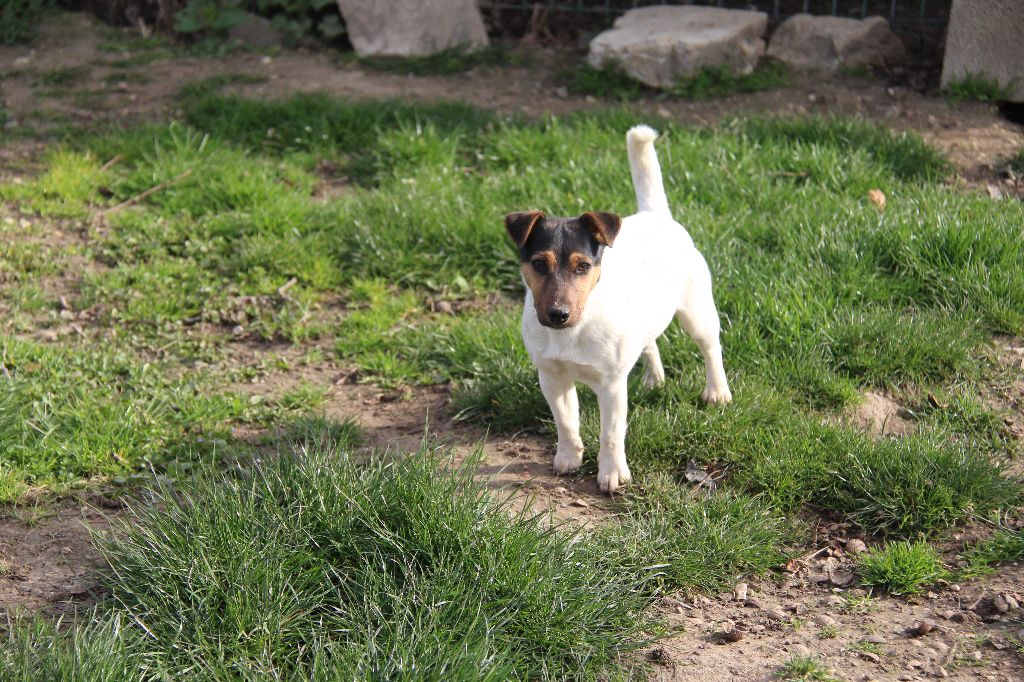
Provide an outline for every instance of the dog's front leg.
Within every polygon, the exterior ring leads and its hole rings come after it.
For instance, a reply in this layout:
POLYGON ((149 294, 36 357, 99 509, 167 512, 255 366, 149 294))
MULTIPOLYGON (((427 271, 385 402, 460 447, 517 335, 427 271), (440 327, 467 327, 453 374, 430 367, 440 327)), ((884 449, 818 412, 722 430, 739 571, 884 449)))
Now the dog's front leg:
POLYGON ((555 374, 539 370, 539 381, 542 392, 548 403, 557 428, 557 450, 553 465, 556 474, 566 474, 579 467, 582 463, 584 448, 579 432, 579 406, 575 382, 568 376, 561 374, 555 374))
POLYGON ((615 492, 617 488, 631 480, 631 474, 626 460, 625 443, 627 420, 627 378, 624 376, 610 383, 598 386, 596 391, 600 410, 601 426, 598 481, 600 489, 610 494, 615 492))

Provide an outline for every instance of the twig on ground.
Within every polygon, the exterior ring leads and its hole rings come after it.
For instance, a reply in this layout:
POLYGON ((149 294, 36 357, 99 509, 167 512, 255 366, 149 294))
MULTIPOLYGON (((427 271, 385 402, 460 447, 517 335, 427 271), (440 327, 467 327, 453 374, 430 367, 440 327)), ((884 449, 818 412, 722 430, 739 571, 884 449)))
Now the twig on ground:
POLYGON ((168 181, 162 182, 114 206, 103 211, 100 215, 105 216, 120 210, 133 204, 174 184, 191 175, 193 169, 187 169, 181 173, 168 181))

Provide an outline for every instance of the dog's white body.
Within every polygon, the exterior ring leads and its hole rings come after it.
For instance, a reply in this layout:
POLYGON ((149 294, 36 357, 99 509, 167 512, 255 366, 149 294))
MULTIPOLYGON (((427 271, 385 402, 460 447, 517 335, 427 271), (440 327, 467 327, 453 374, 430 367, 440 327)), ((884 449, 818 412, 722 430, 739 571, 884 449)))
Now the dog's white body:
POLYGON ((636 126, 627 133, 627 147, 640 212, 625 218, 612 247, 606 248, 601 260, 601 278, 591 292, 578 324, 561 330, 540 325, 532 294, 527 286, 522 327, 524 345, 538 369, 541 388, 551 408, 558 432, 558 445, 553 467, 557 473, 567 473, 582 464, 583 445, 579 435, 579 410, 575 383, 582 382, 597 394, 601 415, 601 429, 598 482, 601 489, 611 493, 631 478, 625 455, 628 374, 642 354, 646 362, 645 384, 658 386, 665 378, 656 342, 675 316, 698 345, 705 361, 706 386, 702 396, 706 402, 723 403, 732 400, 723 366, 719 337, 720 327, 707 264, 685 229, 671 218, 653 143, 657 133, 645 126, 636 126))

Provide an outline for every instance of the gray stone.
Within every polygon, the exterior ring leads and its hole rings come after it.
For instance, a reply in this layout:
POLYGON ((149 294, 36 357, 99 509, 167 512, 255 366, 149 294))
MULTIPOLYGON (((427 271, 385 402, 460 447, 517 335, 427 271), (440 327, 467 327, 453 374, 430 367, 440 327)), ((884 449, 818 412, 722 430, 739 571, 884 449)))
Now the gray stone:
POLYGON ((945 53, 941 82, 943 88, 966 77, 978 75, 997 80, 1002 86, 1010 88, 1009 100, 1024 103, 1024 47, 1021 40, 1024 35, 1024 3, 1019 0, 953 0, 947 32, 945 53))
POLYGON ((590 44, 588 62, 597 69, 616 65, 629 76, 651 87, 662 88, 670 87, 681 78, 690 77, 707 67, 725 67, 737 73, 751 73, 764 51, 763 37, 767 24, 767 13, 699 6, 651 6, 629 10, 615 21, 613 28, 598 35, 590 44))
POLYGON ((781 23, 773 34, 766 54, 796 69, 834 71, 841 67, 874 66, 888 66, 900 61, 904 55, 904 46, 892 32, 885 18, 874 16, 862 20, 840 17, 797 14, 781 23))
POLYGON ((420 0, 413 2, 406 0, 336 0, 345 22, 347 34, 359 56, 383 56, 400 57, 425 56, 453 48, 479 49, 487 46, 488 38, 476 0, 420 0))
POLYGON ((228 29, 229 39, 237 41, 250 48, 257 49, 265 49, 277 46, 281 44, 283 36, 272 24, 269 19, 246 12, 246 19, 239 24, 228 29))

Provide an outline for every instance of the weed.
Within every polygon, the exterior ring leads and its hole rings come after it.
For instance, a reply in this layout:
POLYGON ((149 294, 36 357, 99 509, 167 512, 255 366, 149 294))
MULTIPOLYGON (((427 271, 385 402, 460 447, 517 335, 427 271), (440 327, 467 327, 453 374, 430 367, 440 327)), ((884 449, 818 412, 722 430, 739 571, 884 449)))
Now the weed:
POLYGON ((866 553, 861 557, 858 569, 865 584, 884 588, 893 594, 917 594, 947 574, 937 553, 930 545, 924 542, 914 542, 902 541, 889 544, 883 548, 866 553))
POLYGON ((873 654, 879 656, 883 653, 880 644, 863 640, 862 640, 849 644, 849 648, 853 651, 873 654))
POLYGON ((590 95, 604 99, 613 99, 625 102, 636 100, 649 95, 654 91, 629 76, 618 65, 609 65, 601 69, 594 68, 588 64, 582 64, 566 69, 562 77, 568 81, 567 90, 574 94, 590 95))
POLYGON ((878 605, 870 594, 858 595, 852 595, 848 594, 844 597, 845 601, 842 607, 844 612, 855 615, 863 615, 877 611, 878 605))
POLYGON ((969 101, 988 102, 997 102, 1007 100, 1013 89, 1013 82, 1004 84, 994 77, 990 77, 982 73, 969 73, 958 79, 949 83, 945 90, 946 97, 955 102, 969 101))
POLYGON ((837 682, 837 680, 820 660, 812 656, 793 656, 783 663, 777 672, 776 677, 785 682, 837 682))
POLYGON ((823 627, 819 630, 818 637, 821 639, 833 639, 837 637, 839 633, 839 629, 838 626, 830 624, 823 627))

